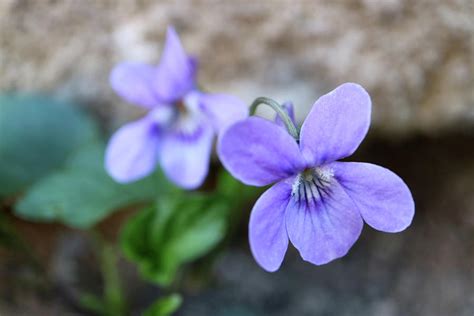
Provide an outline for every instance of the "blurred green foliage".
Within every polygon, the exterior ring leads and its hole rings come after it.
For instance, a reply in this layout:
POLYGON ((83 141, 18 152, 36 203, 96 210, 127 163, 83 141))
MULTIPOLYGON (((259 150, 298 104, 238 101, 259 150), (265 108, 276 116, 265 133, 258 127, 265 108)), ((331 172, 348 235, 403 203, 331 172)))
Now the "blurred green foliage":
POLYGON ((224 237, 227 222, 228 208, 224 200, 203 194, 193 193, 177 193, 161 198, 155 205, 145 209, 129 220, 123 231, 122 238, 122 249, 128 258, 136 262, 142 275, 149 280, 165 286, 171 283, 180 265, 193 260, 206 253, 224 237))
POLYGON ((44 96, 30 95, 9 94, 0 96, 0 198, 20 192, 35 181, 46 175, 66 161, 70 154, 80 146, 98 138, 97 129, 93 121, 86 116, 75 107, 44 96))
POLYGON ((146 310, 143 314, 143 316, 167 316, 171 315, 179 308, 182 303, 182 297, 178 294, 173 294, 159 299, 146 310))
POLYGON ((135 183, 125 185, 117 183, 108 176, 103 166, 104 144, 91 144, 80 149, 67 161, 64 167, 48 175, 33 185, 15 207, 15 213, 19 216, 30 220, 50 222, 54 221, 78 228, 89 228, 119 208, 139 202, 152 201, 157 195, 162 179, 159 175, 155 174, 135 183))
POLYGON ((238 225, 242 207, 249 199, 254 198, 258 191, 253 188, 249 188, 232 178, 227 172, 223 171, 219 176, 216 189, 212 192, 189 192, 177 191, 171 192, 158 198, 155 204, 142 210, 128 220, 122 232, 121 239, 121 246, 126 256, 138 265, 140 273, 145 279, 163 286, 168 286, 173 281, 178 270, 182 264, 192 261, 206 254, 224 238, 233 225, 238 225))

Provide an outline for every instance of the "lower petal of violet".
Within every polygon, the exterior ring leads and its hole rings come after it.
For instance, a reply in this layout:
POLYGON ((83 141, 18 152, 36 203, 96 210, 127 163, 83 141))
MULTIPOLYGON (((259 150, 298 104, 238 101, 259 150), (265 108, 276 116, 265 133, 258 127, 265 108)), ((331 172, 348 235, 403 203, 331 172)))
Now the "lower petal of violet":
POLYGON ((303 259, 317 265, 325 264, 346 254, 360 235, 363 225, 363 221, 356 207, 350 198, 333 178, 330 183, 314 182, 295 184, 293 188, 292 196, 286 210, 286 226, 290 240, 299 251, 303 259))
POLYGON ((270 188, 259 198, 254 207, 251 214, 249 226, 249 240, 251 249, 254 257, 261 267, 270 272, 278 270, 282 262, 288 247, 288 238, 285 225, 285 211, 289 201, 291 193, 291 184, 287 183, 287 179, 276 184, 270 188))
POLYGON ((164 135, 160 153, 161 153, 160 160, 161 166, 167 177, 177 185, 186 189, 193 189, 199 187, 203 182, 208 173, 212 146, 214 136, 214 132, 210 126, 200 125, 191 131, 184 132, 180 130, 175 130, 164 135))
POLYGON ((355 203, 366 223, 375 229, 386 232, 398 232, 403 230, 411 224, 414 214, 414 202, 409 189, 402 179, 388 169, 375 165, 367 163, 345 162, 336 162, 331 164, 331 167, 334 171, 335 176, 355 203))
POLYGON ((118 182, 125 183, 135 181, 148 175, 155 169, 158 158, 158 150, 160 138, 159 131, 149 116, 141 119, 127 124, 121 127, 111 138, 107 147, 105 157, 105 167, 110 176, 118 182))

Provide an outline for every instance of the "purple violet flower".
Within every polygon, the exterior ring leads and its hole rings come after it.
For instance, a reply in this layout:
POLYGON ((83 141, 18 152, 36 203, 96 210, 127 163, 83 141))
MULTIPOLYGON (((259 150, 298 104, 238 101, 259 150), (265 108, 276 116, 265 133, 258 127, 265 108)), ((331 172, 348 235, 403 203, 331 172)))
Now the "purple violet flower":
POLYGON ((371 102, 369 95, 361 86, 351 83, 345 83, 316 101, 302 126, 298 143, 282 126, 282 121, 277 124, 259 117, 251 117, 236 123, 228 129, 219 140, 218 151, 221 161, 234 177, 248 185, 263 186, 276 182, 257 201, 252 211, 249 226, 249 239, 252 252, 257 262, 266 270, 272 272, 279 269, 287 249, 289 239, 304 260, 317 265, 325 264, 346 254, 358 238, 362 230, 363 221, 375 229, 386 232, 399 232, 408 227, 414 215, 414 202, 408 187, 396 174, 380 166, 367 163, 335 161, 352 155, 367 133, 370 124, 371 102))
POLYGON ((166 41, 159 65, 155 66, 139 63, 121 63, 114 68, 110 77, 110 83, 115 92, 129 102, 145 108, 149 111, 143 118, 125 125, 115 132, 110 140, 106 151, 105 164, 106 170, 116 181, 124 183, 137 180, 150 174, 159 162, 166 176, 179 186, 190 190, 201 185, 207 175, 214 136, 222 131, 235 121, 246 117, 248 112, 247 106, 240 99, 224 94, 209 94, 201 92, 197 89, 195 81, 197 68, 196 59, 187 56, 174 29, 170 26, 167 31, 166 41))

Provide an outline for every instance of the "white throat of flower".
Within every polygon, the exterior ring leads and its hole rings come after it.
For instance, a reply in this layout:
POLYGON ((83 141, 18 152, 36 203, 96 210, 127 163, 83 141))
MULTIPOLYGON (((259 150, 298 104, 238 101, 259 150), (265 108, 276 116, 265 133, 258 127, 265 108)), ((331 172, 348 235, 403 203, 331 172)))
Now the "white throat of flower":
POLYGON ((200 124, 202 119, 202 115, 199 106, 199 98, 197 92, 190 92, 183 98, 181 102, 180 107, 178 107, 177 117, 174 126, 179 132, 185 135, 193 135, 200 128, 200 124))
POLYGON ((330 193, 330 186, 334 177, 334 173, 332 169, 326 166, 321 166, 305 170, 298 174, 292 186, 292 197, 298 202, 310 203, 319 201, 330 193))
POLYGON ((199 99, 196 92, 189 93, 182 99, 169 106, 161 106, 152 110, 150 114, 154 122, 160 127, 166 130, 171 130, 185 136, 195 135, 200 128, 202 121, 202 114, 199 105, 199 99))

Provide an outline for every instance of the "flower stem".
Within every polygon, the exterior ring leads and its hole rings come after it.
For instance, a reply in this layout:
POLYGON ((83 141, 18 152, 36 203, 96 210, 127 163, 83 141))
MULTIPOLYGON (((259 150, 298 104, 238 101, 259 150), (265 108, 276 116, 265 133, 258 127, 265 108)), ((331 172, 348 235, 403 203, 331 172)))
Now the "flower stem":
POLYGON ((258 106, 261 104, 265 104, 269 106, 279 115, 283 122, 290 135, 294 137, 297 142, 299 139, 299 133, 293 122, 283 107, 277 102, 269 98, 265 97, 259 97, 254 101, 250 107, 250 115, 254 115, 258 106))
POLYGON ((106 241, 98 231, 94 231, 93 234, 95 238, 97 245, 101 271, 104 286, 103 289, 103 294, 104 314, 108 316, 118 316, 126 314, 126 304, 124 298, 123 291, 118 268, 118 259, 117 252, 114 246, 106 241))

